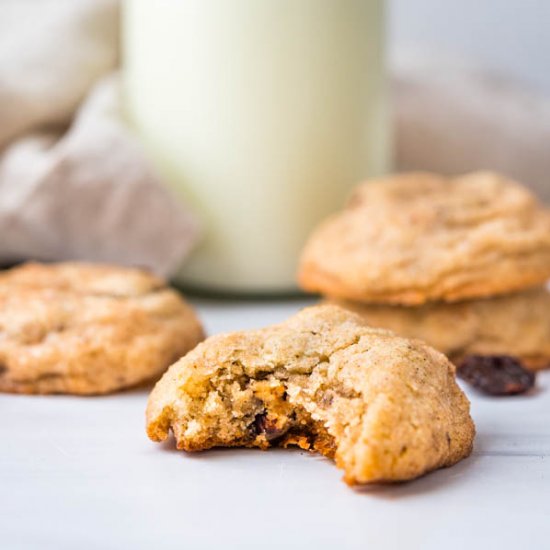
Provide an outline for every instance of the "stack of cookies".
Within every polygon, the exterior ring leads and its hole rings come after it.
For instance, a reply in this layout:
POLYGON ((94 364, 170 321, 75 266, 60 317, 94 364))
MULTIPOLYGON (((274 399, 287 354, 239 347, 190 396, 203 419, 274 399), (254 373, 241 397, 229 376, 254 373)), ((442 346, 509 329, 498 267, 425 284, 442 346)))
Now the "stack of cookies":
POLYGON ((404 174, 368 182, 358 188, 345 209, 327 220, 313 233, 302 255, 298 281, 305 290, 320 293, 340 304, 361 314, 371 325, 388 328, 407 337, 420 338, 446 354, 458 365, 471 356, 493 357, 511 356, 532 370, 550 367, 550 294, 545 285, 550 277, 550 211, 542 206, 529 191, 517 183, 493 173, 478 172, 451 179, 427 173, 404 174))

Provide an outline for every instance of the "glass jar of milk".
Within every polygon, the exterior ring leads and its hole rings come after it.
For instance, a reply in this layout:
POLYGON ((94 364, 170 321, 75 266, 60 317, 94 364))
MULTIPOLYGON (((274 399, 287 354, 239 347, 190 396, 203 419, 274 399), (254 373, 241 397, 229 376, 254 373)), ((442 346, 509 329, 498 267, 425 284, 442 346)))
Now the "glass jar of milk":
POLYGON ((323 217, 342 206, 351 188, 363 178, 388 170, 389 142, 383 55, 383 0, 126 0, 124 15, 124 68, 125 102, 129 120, 143 140, 162 176, 203 217, 204 237, 181 270, 177 281, 189 287, 235 293, 281 293, 294 291, 298 255, 310 231, 323 217))

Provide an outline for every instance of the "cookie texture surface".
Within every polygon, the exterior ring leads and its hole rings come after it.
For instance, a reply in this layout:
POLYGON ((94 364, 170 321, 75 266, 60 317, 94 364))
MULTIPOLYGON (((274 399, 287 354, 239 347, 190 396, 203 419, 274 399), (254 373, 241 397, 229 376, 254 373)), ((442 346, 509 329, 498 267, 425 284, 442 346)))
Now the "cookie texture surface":
POLYGON ((437 302, 414 307, 371 305, 348 301, 336 301, 337 304, 359 314, 372 326, 389 329, 405 337, 421 339, 445 354, 458 365, 468 355, 504 355, 518 358, 526 367, 534 370, 550 367, 550 292, 543 287, 527 291, 498 297, 453 303, 437 302))
POLYGON ((396 481, 411 479, 437 468, 451 465, 469 455, 473 444, 474 426, 469 413, 469 402, 455 382, 454 366, 440 353, 421 342, 399 337, 388 331, 370 328, 359 316, 335 306, 327 305, 308 308, 281 324, 259 330, 219 335, 209 338, 171 367, 157 384, 150 396, 146 414, 147 433, 153 441, 164 441, 172 430, 179 449, 195 451, 221 446, 269 447, 295 445, 334 458, 349 484, 396 481))
POLYGON ((79 263, 29 264, 0 273, 0 391, 22 393, 49 393, 102 394, 129 387, 160 376, 170 364, 203 339, 202 327, 193 310, 174 290, 169 289, 163 281, 141 270, 79 263))
POLYGON ((346 209, 325 221, 312 235, 303 252, 299 272, 300 285, 306 290, 340 298, 371 303, 420 304, 433 300, 454 301, 503 294, 541 285, 550 277, 550 213, 521 185, 490 172, 478 172, 451 179, 427 173, 411 173, 370 181, 357 188, 346 209))

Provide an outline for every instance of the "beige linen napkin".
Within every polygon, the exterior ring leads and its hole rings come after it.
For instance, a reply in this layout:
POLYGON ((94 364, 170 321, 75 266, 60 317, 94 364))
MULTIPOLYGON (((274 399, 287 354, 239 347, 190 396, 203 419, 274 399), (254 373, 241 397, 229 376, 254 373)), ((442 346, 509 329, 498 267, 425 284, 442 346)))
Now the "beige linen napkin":
POLYGON ((119 0, 0 0, 0 148, 10 142, 13 138, 37 127, 49 125, 58 126, 68 124, 77 108, 97 79, 118 65, 119 18, 119 0))
POLYGON ((115 70, 118 63, 118 2, 114 0, 0 0, 0 146, 6 146, 0 159, 0 264, 29 258, 49 260, 82 259, 145 266, 165 276, 175 272, 197 239, 198 225, 188 209, 165 188, 124 123, 120 113, 116 76, 97 82, 100 77, 115 70))
POLYGON ((84 259, 144 266, 167 276, 176 270, 194 242, 197 234, 197 222, 160 182, 137 144, 122 122, 118 109, 118 79, 112 76, 99 83, 80 109, 70 129, 62 136, 55 134, 34 134, 19 140, 7 149, 0 163, 0 259, 8 260, 28 258, 43 259, 84 259))

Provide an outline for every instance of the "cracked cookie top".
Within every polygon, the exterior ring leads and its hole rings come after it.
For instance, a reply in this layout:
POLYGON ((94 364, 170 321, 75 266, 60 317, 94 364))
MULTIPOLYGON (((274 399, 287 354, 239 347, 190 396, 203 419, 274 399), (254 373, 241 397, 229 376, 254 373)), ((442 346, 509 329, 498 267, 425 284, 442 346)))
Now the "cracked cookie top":
POLYGON ((158 376, 175 360, 197 344, 203 337, 202 328, 192 308, 160 279, 142 270, 109 266, 78 263, 28 264, 0 273, 0 391, 23 393, 55 393, 100 394, 131 386, 158 376))
POLYGON ((515 182, 491 172, 477 172, 454 178, 448 178, 427 173, 409 173, 367 182, 357 188, 346 209, 328 219, 313 232, 302 254, 298 279, 304 289, 334 297, 370 303, 385 303, 415 305, 434 300, 452 301, 503 294, 543 284, 550 276, 550 211, 542 206, 527 189, 515 182))
POLYGON ((239 446, 260 447, 296 445, 332 457, 343 470, 349 484, 410 479, 436 468, 453 464, 470 453, 474 434, 468 401, 456 383, 453 366, 443 355, 419 341, 407 340, 387 331, 370 327, 358 316, 339 307, 327 305, 308 308, 281 324, 258 330, 218 335, 208 339, 171 367, 157 384, 149 399, 146 416, 148 436, 155 441, 164 440, 173 431, 179 448, 194 451, 220 446, 239 446))

